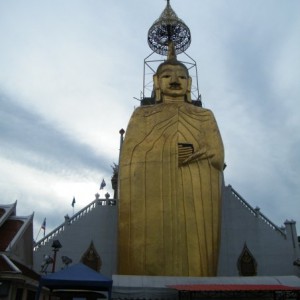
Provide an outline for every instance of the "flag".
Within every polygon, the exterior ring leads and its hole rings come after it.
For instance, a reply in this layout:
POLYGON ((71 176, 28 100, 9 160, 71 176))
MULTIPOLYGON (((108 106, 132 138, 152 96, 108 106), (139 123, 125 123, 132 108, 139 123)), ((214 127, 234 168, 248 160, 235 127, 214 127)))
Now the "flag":
POLYGON ((44 231, 45 233, 46 225, 46 218, 45 218, 41 226, 41 229, 45 230, 44 231))
POLYGON ((100 190, 103 189, 106 185, 105 180, 103 179, 100 185, 100 190))
POLYGON ((75 198, 74 196, 73 199, 71 206, 72 205, 73 208, 75 204, 76 203, 75 198))

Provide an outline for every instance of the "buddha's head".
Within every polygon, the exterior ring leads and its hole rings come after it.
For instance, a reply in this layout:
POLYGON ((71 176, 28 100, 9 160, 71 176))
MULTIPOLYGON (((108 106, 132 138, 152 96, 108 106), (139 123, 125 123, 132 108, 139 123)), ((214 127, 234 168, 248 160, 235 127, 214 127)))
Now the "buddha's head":
POLYGON ((173 56, 161 64, 159 66, 156 73, 153 78, 156 100, 156 102, 162 102, 166 103, 177 102, 191 102, 191 78, 188 71, 187 67, 181 62, 177 61, 176 56, 173 56))

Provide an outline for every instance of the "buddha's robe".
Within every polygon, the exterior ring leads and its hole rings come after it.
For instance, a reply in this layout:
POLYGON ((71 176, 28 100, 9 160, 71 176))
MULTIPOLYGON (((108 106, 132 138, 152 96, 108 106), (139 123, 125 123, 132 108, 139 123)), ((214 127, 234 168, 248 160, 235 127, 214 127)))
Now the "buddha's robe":
POLYGON ((221 189, 224 158, 223 143, 214 117, 211 111, 183 102, 178 104, 160 104, 139 107, 134 112, 129 123, 121 150, 119 180, 120 187, 119 202, 118 263, 118 274, 170 276, 216 276, 219 249, 221 208, 221 189))

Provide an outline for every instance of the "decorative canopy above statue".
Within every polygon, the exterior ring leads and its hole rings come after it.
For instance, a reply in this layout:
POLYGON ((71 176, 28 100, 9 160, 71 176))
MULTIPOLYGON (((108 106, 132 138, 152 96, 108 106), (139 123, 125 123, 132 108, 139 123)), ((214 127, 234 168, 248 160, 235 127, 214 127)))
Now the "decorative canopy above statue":
POLYGON ((170 4, 170 0, 167 0, 167 5, 166 7, 158 19, 152 25, 148 32, 148 43, 150 48, 155 52, 161 55, 167 55, 170 42, 173 42, 175 49, 175 53, 179 54, 183 52, 190 46, 191 40, 191 34, 189 29, 185 23, 179 18, 173 10, 170 4))

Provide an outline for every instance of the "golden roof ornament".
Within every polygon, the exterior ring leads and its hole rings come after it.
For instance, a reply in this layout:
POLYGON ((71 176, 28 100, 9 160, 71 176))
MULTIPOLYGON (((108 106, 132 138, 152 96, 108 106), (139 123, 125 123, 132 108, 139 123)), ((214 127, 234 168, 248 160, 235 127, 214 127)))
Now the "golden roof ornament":
POLYGON ((191 40, 191 35, 190 31, 188 27, 176 14, 172 8, 169 0, 167 0, 167 4, 165 8, 159 18, 153 24, 150 28, 148 32, 148 43, 150 48, 155 52, 161 55, 168 55, 170 42, 173 42, 175 54, 179 54, 183 52, 190 46, 191 40))

